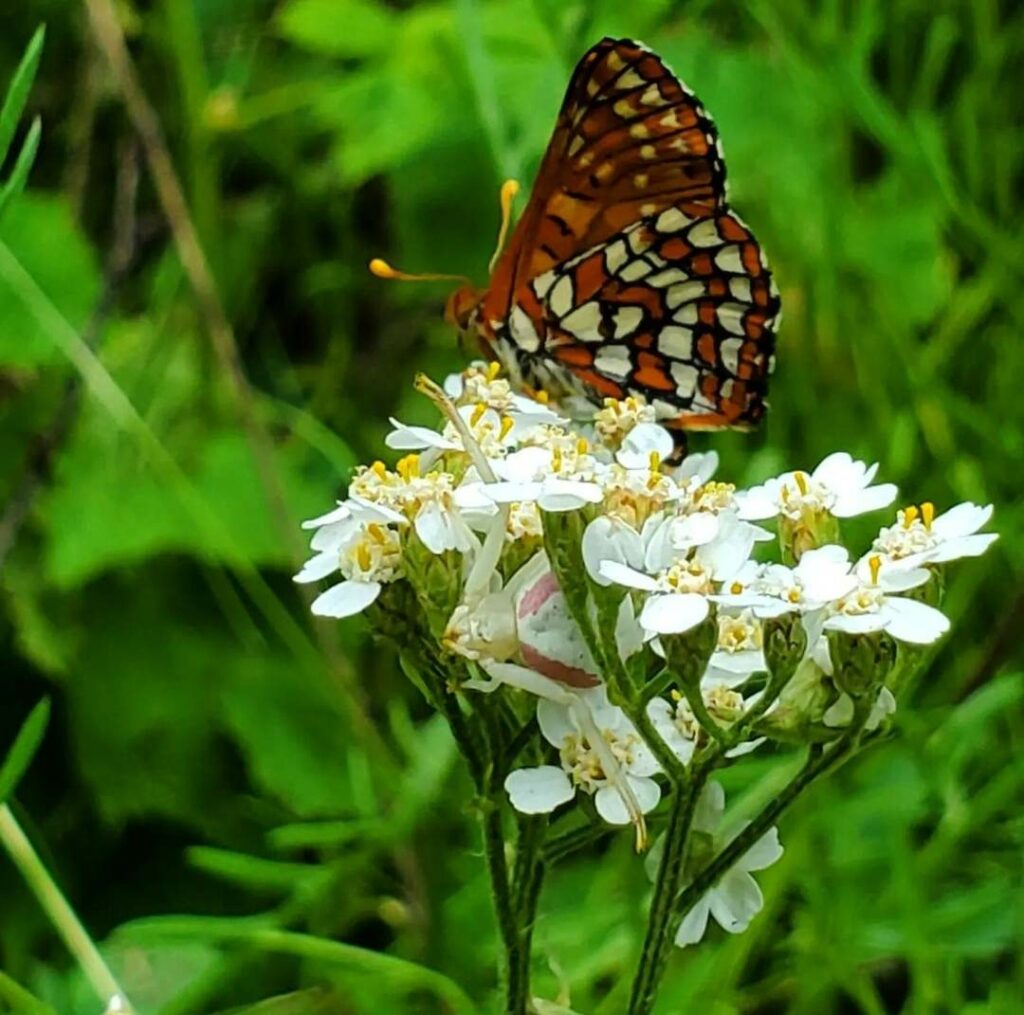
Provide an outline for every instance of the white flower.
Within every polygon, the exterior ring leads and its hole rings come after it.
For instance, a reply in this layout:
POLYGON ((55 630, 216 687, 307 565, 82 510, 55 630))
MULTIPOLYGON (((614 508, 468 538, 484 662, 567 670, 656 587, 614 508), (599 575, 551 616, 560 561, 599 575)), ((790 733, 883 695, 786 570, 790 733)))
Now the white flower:
POLYGON ((537 705, 538 724, 545 739, 559 749, 561 767, 546 765, 513 771, 504 781, 512 806, 523 813, 547 813, 571 799, 577 789, 592 795, 598 814, 611 824, 622 825, 634 820, 633 807, 645 815, 656 806, 660 798, 660 787, 651 777, 660 770, 657 761, 623 712, 609 703, 604 688, 575 692, 572 705, 543 699, 537 705))
POLYGON ((631 396, 623 400, 608 398, 604 400, 603 407, 594 414, 595 431, 604 443, 612 447, 617 447, 630 432, 640 424, 654 423, 656 414, 654 407, 635 397, 631 396))
MULTIPOLYGON (((669 748, 685 764, 689 763, 702 733, 702 729, 687 700, 678 691, 672 691, 672 702, 660 697, 654 697, 648 702, 647 713, 659 734, 669 748)), ((741 694, 714 678, 704 677, 701 682, 701 692, 705 708, 719 725, 727 728, 742 716, 746 710, 756 699, 757 695, 745 700, 741 694)), ((726 757, 735 758, 753 751, 765 741, 763 737, 741 743, 726 752, 726 757)))
POLYGON ((762 620, 789 612, 812 613, 852 592, 858 586, 858 579, 851 571, 848 551, 842 546, 831 544, 804 553, 795 568, 777 564, 759 565, 751 562, 735 574, 716 599, 723 606, 749 609, 762 620))
MULTIPOLYGON (((349 519, 332 519, 338 512, 323 516, 330 538, 322 541, 320 552, 308 561, 294 578, 297 583, 309 583, 319 580, 338 570, 345 580, 330 588, 315 599, 310 608, 315 615, 340 618, 359 613, 376 600, 383 585, 398 578, 401 572, 401 545, 398 531, 376 520, 364 520, 373 510, 356 508, 363 518, 342 529, 337 524, 349 519)), ((322 527, 317 534, 324 532, 322 527)))
POLYGON ((584 559, 589 571, 603 584, 614 583, 648 593, 639 618, 640 623, 649 636, 684 633, 702 622, 709 613, 708 597, 716 592, 715 582, 723 580, 741 565, 752 544, 748 533, 711 514, 700 513, 692 515, 650 519, 641 534, 628 527, 604 531, 596 527, 590 547, 584 538, 584 559))
POLYGON ((718 639, 716 648, 710 658, 705 678, 730 687, 741 683, 754 673, 768 670, 763 650, 763 624, 751 608, 738 611, 721 610, 718 614, 718 639))
POLYGON ((873 551, 891 560, 899 560, 909 567, 943 563, 962 558, 980 556, 999 537, 995 534, 978 534, 978 530, 989 521, 993 512, 992 504, 984 507, 968 502, 960 503, 937 517, 934 513, 934 506, 926 502, 919 507, 910 506, 898 512, 896 523, 889 527, 883 527, 873 544, 873 551))
MULTIPOLYGON (((778 860, 783 853, 776 828, 772 828, 754 844, 686 914, 676 935, 675 944, 682 947, 699 942, 705 933, 709 915, 727 932, 735 934, 743 932, 763 906, 763 894, 750 872, 763 870, 778 860)), ((725 800, 723 788, 717 782, 708 782, 696 805, 690 835, 706 837, 704 852, 710 858, 728 844, 716 834, 724 811, 725 800)))
POLYGON ((561 423, 565 421, 547 406, 546 397, 541 391, 536 399, 513 391, 508 379, 500 377, 500 363, 493 361, 489 363, 476 362, 461 373, 447 376, 443 385, 444 392, 460 407, 475 406, 481 403, 501 414, 509 416, 521 427, 561 423))
POLYGON ((885 631, 897 640, 914 644, 931 644, 949 630, 950 622, 941 611, 925 603, 897 595, 928 582, 930 574, 925 568, 910 568, 897 564, 888 566, 881 556, 873 555, 857 566, 858 584, 854 589, 830 604, 824 626, 826 630, 857 634, 885 631))
POLYGON ((555 512, 577 509, 588 503, 599 503, 603 498, 603 491, 597 480, 598 462, 590 455, 588 443, 580 438, 574 445, 566 448, 557 443, 550 447, 528 446, 511 453, 503 460, 494 462, 494 470, 500 481, 484 486, 487 495, 497 504, 517 502, 536 502, 541 510, 555 512))
POLYGON ((635 425, 624 437, 615 455, 616 462, 627 469, 647 469, 653 457, 659 463, 670 456, 674 448, 674 442, 670 433, 663 427, 653 422, 642 422, 635 425))
POLYGON ((848 518, 888 506, 895 498, 898 489, 892 484, 871 485, 878 468, 877 464, 869 466, 844 452, 836 452, 825 458, 810 475, 801 471, 788 472, 738 495, 740 517, 750 520, 766 519, 780 515, 794 521, 827 513, 837 518, 848 518))

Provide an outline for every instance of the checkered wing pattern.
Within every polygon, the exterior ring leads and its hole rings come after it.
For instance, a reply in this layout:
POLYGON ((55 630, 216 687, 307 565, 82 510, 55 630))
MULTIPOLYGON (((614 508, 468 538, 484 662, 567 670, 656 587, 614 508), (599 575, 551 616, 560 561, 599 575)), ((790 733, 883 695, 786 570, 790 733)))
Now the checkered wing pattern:
POLYGON ((753 426, 761 417, 780 303, 758 243, 726 203, 724 165, 714 123, 695 97, 652 52, 632 41, 604 39, 585 54, 575 70, 530 199, 477 310, 476 324, 486 343, 526 383, 558 393, 577 392, 593 400, 638 393, 653 403, 664 423, 687 429, 753 426))

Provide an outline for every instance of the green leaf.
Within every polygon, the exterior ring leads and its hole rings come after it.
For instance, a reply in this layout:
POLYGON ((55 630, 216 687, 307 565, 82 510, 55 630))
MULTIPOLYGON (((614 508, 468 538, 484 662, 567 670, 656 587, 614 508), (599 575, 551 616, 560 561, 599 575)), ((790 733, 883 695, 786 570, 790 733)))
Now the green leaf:
MULTIPOLYGON (((96 305, 100 291, 101 275, 96 256, 74 221, 68 200, 62 197, 28 192, 9 208, 0 225, 0 241, 6 245, 61 313, 77 329, 82 329, 96 305)), ((29 367, 63 362, 64 357, 45 328, 6 279, 0 278, 0 366, 29 367)))
POLYGON ((2 219, 7 208, 16 197, 20 195, 25 186, 38 149, 41 133, 41 122, 37 116, 33 121, 25 141, 19 153, 14 168, 8 181, 0 190, 0 219, 2 219))
POLYGON ((385 52, 394 36, 398 23, 397 17, 385 7, 369 0, 292 0, 278 15, 278 28, 281 35, 298 45, 310 50, 332 56, 349 58, 374 56, 385 52))
POLYGON ((35 32, 9 85, 0 114, 0 164, 2 164, 24 109, 40 61, 45 39, 45 26, 40 26, 35 32))
POLYGON ((31 763, 42 741, 48 723, 50 711, 50 703, 48 698, 44 698, 34 708, 19 731, 11 748, 0 767, 0 805, 7 800, 31 763))

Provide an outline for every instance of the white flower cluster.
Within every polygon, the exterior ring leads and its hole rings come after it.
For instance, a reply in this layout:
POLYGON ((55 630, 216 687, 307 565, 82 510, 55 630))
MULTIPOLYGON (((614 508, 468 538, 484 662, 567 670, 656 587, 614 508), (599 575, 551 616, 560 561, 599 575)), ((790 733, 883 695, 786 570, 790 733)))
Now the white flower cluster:
MULTIPOLYGON (((310 523, 314 553, 295 580, 310 583, 338 573, 342 579, 313 601, 314 614, 341 618, 368 608, 391 583, 413 580, 412 553, 445 560, 458 603, 444 618, 439 650, 472 662, 464 687, 486 693, 507 685, 535 696, 538 731, 551 750, 549 763, 512 770, 504 784, 513 807, 524 813, 549 813, 582 794, 605 822, 643 827, 643 816, 659 804, 661 766, 636 726, 610 698, 592 643, 578 627, 546 554, 547 517, 575 512, 582 594, 617 604, 609 637, 622 662, 653 673, 676 640, 708 624, 717 626, 717 641, 703 669, 696 698, 676 692, 647 699, 644 712, 666 747, 684 765, 708 739, 707 720, 727 732, 755 707, 771 665, 765 654, 765 625, 789 615, 807 636, 804 660, 832 690, 820 723, 841 727, 853 719, 852 699, 831 683, 834 639, 881 634, 913 646, 933 643, 950 627, 927 591, 935 568, 959 557, 980 555, 996 537, 978 533, 993 511, 967 502, 937 517, 931 504, 904 508, 858 559, 839 542, 839 520, 888 507, 897 495, 892 484, 874 484, 876 469, 841 452, 830 455, 811 472, 791 471, 745 491, 715 480, 716 454, 694 455, 671 467, 674 440, 641 401, 609 401, 586 422, 575 422, 544 398, 515 394, 494 365, 475 365, 440 388, 422 382, 446 416, 439 430, 392 421, 387 446, 407 453, 392 470, 380 462, 358 469, 343 503, 310 523)), ((699 939, 709 912, 729 930, 742 929, 760 906, 760 894, 748 874, 782 852, 775 835, 752 852, 686 919, 678 943, 699 939), (732 885, 732 907, 721 900, 732 885)), ((728 758, 756 749, 765 738, 742 726, 728 758)), ((869 724, 877 724, 896 704, 883 685, 869 724)), ((710 789, 700 814, 709 820, 724 807, 720 788, 710 789)))

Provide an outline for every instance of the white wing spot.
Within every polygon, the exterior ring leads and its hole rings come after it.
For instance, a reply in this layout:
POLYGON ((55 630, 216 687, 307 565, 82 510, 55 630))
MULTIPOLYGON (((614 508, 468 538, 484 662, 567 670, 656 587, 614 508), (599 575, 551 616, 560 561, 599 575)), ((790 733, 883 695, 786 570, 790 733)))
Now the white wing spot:
POLYGON ((697 299, 706 294, 707 290, 704 282, 692 280, 683 284, 671 287, 666 294, 666 301, 669 309, 674 309, 679 306, 697 299))
POLYGON ((729 279, 729 287, 731 295, 738 300, 748 304, 752 302, 752 295, 750 279, 743 277, 729 279))
POLYGON ((607 246, 605 250, 605 264, 607 272, 612 275, 616 274, 623 264, 627 262, 629 255, 625 242, 621 239, 615 241, 607 246))
POLYGON ((686 273, 677 268, 669 268, 654 275, 648 280, 651 285, 661 288, 672 286, 687 279, 686 273))
POLYGON ((725 247, 716 254, 714 259, 717 266, 723 270, 742 275, 745 271, 741 257, 740 249, 738 245, 733 244, 725 247))
POLYGON ((719 347, 719 355, 722 364, 727 371, 732 374, 736 374, 738 369, 739 360, 739 356, 743 343, 743 339, 739 338, 730 338, 722 341, 719 347))
POLYGON ((642 257, 632 261, 623 268, 619 273, 619 277, 625 281, 630 282, 636 281, 648 275, 653 269, 651 265, 642 257))
POLYGON ((557 275, 552 271, 547 271, 536 277, 532 282, 532 287, 534 292, 538 299, 543 300, 547 295, 555 281, 557 275))
POLYGON ((679 231, 685 227, 691 220, 686 216, 677 208, 670 208, 659 215, 655 223, 655 227, 659 232, 670 233, 679 231))
POLYGON ((512 309, 509 319, 509 325, 512 336, 518 346, 526 352, 536 352, 540 346, 540 340, 533 323, 529 316, 519 305, 515 305, 512 309))
POLYGON ((617 339, 632 335, 643 320, 643 308, 632 306, 623 306, 614 312, 615 329, 614 334, 617 339))
POLYGON ((670 366, 670 371, 679 393, 683 396, 688 398, 692 396, 696 388, 699 375, 698 370, 692 365, 688 363, 673 362, 670 366))
POLYGON ((660 106, 666 104, 664 99, 656 83, 652 83, 648 87, 640 96, 640 102, 645 105, 654 106, 660 106))
POLYGON ((599 328, 601 321, 601 311, 600 304, 595 301, 588 301, 562 318, 562 326, 582 341, 602 341, 603 337, 600 333, 599 328))
POLYGON ((572 280, 567 276, 563 275, 555 284, 550 293, 548 305, 558 318, 564 317, 571 310, 573 303, 573 289, 572 280))
POLYGON ((624 346, 605 346, 599 350, 595 358, 594 365, 597 370, 612 377, 625 378, 630 373, 631 367, 628 349, 624 346))
POLYGON ((673 315, 673 319, 678 323, 685 325, 695 324, 698 319, 697 307, 695 303, 685 303, 677 309, 673 315))
POLYGON ((616 89, 620 91, 630 90, 641 86, 645 83, 645 79, 638 74, 635 70, 631 69, 621 76, 616 83, 616 89))
POLYGON ((673 326, 667 326, 662 328, 658 336, 657 345, 659 352, 675 360, 686 360, 691 358, 693 333, 689 328, 673 326))
POLYGON ((709 247, 718 245, 722 242, 714 218, 706 218, 698 222, 690 228, 687 234, 687 239, 689 243, 697 247, 709 247))
POLYGON ((724 303, 717 307, 717 319, 722 328, 735 335, 745 335, 743 318, 748 308, 742 304, 734 303, 724 303))

